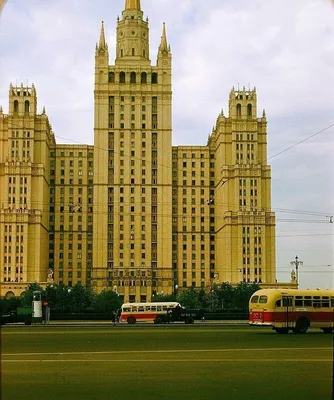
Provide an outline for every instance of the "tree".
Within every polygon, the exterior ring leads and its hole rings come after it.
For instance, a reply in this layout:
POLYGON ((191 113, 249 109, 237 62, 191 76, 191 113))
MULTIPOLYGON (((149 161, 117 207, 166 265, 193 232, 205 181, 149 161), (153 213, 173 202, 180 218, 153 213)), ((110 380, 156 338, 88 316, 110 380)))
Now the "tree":
POLYGON ((115 291, 111 290, 103 290, 100 294, 95 294, 93 299, 92 306, 94 310, 105 314, 111 314, 112 312, 117 310, 121 308, 122 303, 119 296, 115 291))
POLYGON ((34 291, 39 291, 43 293, 43 289, 42 288, 39 284, 35 282, 35 283, 29 285, 27 289, 24 292, 21 298, 21 305, 24 306, 32 306, 33 294, 34 291))
POLYGON ((152 302, 175 302, 176 300, 176 295, 174 294, 170 294, 166 295, 162 294, 154 294, 156 295, 152 295, 152 302))
POLYGON ((189 289, 181 292, 178 296, 178 302, 184 307, 190 309, 195 309, 200 307, 199 294, 193 287, 189 289))
POLYGON ((237 307, 241 309, 248 310, 249 306, 249 301, 254 292, 255 292, 260 289, 260 286, 256 283, 248 283, 240 282, 235 288, 235 303, 237 307))
POLYGON ((79 284, 76 284, 76 285, 68 289, 69 308, 71 312, 84 312, 84 311, 91 306, 93 296, 91 291, 85 287, 79 284))
POLYGON ((228 282, 224 282, 217 288, 218 294, 218 295, 222 310, 223 309, 229 309, 234 307, 235 306, 234 302, 235 298, 235 291, 232 285, 228 282))

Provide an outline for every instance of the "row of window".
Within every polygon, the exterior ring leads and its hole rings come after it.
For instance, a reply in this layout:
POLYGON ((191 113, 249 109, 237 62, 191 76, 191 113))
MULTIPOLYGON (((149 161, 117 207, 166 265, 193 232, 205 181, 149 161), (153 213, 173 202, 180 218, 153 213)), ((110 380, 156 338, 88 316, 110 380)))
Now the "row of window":
MULTIPOLYGON (((137 81, 143 84, 147 84, 148 82, 148 75, 145 71, 140 74, 140 78, 137 79, 137 73, 133 71, 128 74, 123 71, 121 71, 118 76, 119 78, 119 83, 127 83, 127 82, 135 84, 137 81)), ((157 84, 158 82, 158 75, 156 72, 152 72, 154 73, 151 73, 151 83, 153 84, 157 84)), ((115 83, 115 73, 111 71, 108 76, 110 84, 111 83, 115 83)), ((134 49, 132 49, 133 51, 134 53, 134 49)), ((122 49, 121 52, 123 51, 122 49)))
MULTIPOLYGON (((192 159, 197 158, 198 158, 198 154, 200 155, 199 158, 203 159, 205 158, 205 154, 203 153, 191 153, 191 157, 189 153, 183 153, 182 156, 183 159, 192 158, 192 159)), ((178 153, 174 152, 173 151, 172 156, 173 159, 177 159, 178 157, 178 153)), ((210 159, 214 159, 214 154, 210 154, 210 159)))
MULTIPOLYGON (((15 268, 15 273, 17 274, 21 274, 25 271, 24 270, 22 266, 18 266, 14 267, 13 266, 13 271, 14 269, 15 268)), ((10 266, 5 266, 4 269, 4 273, 11 273, 12 271, 12 267, 10 266)))
MULTIPOLYGON (((30 112, 30 103, 27 99, 24 103, 24 113, 27 114, 30 112)), ((18 100, 14 100, 13 107, 14 105, 14 113, 18 113, 19 111, 19 102, 18 100)))

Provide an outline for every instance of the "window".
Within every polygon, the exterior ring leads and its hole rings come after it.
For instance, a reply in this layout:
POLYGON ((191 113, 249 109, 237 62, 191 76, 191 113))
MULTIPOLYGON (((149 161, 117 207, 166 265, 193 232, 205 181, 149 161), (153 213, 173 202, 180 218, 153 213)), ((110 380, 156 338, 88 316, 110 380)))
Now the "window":
MULTIPOLYGON (((136 74, 135 72, 131 72, 130 75, 130 83, 136 83, 136 74)), ((133 51, 135 50, 133 49, 132 49, 133 51)))
POLYGON ((125 72, 120 72, 119 77, 120 84, 121 83, 125 83, 125 72))
POLYGON ((141 75, 141 83, 142 83, 146 84, 147 82, 147 74, 146 72, 142 72, 141 75))
POLYGON ((110 83, 114 83, 115 81, 115 76, 114 72, 109 72, 109 81, 110 83))
POLYGON ((152 73, 152 84, 157 84, 158 82, 158 78, 157 73, 153 72, 155 73, 152 73))
POLYGON ((261 297, 260 295, 259 302, 259 303, 266 304, 268 300, 268 297, 263 295, 261 297))
POLYGON ((237 104, 236 109, 236 113, 237 117, 241 117, 241 104, 237 104))

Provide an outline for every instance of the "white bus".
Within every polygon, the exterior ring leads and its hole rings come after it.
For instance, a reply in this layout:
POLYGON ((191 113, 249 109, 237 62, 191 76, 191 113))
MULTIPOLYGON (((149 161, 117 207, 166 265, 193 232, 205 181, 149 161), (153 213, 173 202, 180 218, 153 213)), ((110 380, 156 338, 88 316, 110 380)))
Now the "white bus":
POLYGON ((137 322, 153 322, 156 324, 162 323, 165 319, 160 315, 165 315, 168 309, 182 306, 177 302, 146 302, 144 303, 124 303, 121 308, 120 322, 126 322, 129 324, 134 324, 137 322))

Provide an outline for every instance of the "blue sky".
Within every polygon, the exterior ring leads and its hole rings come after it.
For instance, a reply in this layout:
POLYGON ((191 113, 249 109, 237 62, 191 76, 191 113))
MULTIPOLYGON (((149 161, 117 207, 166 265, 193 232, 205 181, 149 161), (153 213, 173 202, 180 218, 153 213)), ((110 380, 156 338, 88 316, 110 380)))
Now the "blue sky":
MULTIPOLYGON (((273 156, 334 123, 334 8, 330 0, 206 0, 141 0, 144 15, 149 17, 151 60, 155 64, 163 22, 166 22, 167 36, 173 52, 173 145, 204 145, 222 107, 226 116, 229 92, 232 86, 256 86, 258 97, 258 115, 265 107, 268 120, 268 154, 272 168, 272 204, 277 220, 277 268, 279 281, 288 281, 290 277, 290 262, 297 254, 304 264, 300 269, 300 283, 302 287, 334 287, 334 224, 329 223, 329 216, 334 215, 334 126, 278 156, 273 156)), ((93 143, 93 81, 95 44, 99 37, 100 25, 104 19, 110 57, 110 64, 114 63, 116 18, 124 8, 124 0, 8 0, 0 16, 0 104, 7 113, 9 83, 34 83, 37 90, 39 112, 45 104, 58 143, 93 143)))

